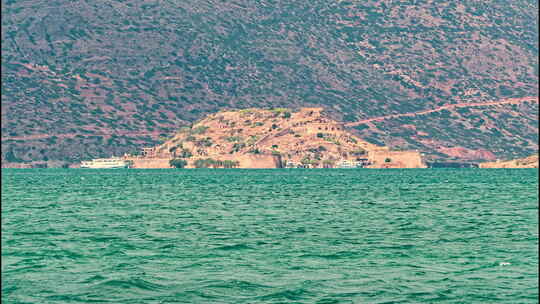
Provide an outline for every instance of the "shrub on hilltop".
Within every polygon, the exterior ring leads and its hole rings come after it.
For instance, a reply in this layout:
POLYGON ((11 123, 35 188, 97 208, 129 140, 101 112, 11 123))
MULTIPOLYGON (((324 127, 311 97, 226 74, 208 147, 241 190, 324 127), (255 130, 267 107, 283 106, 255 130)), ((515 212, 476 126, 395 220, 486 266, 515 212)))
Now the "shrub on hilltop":
POLYGON ((183 167, 187 166, 187 161, 183 159, 173 159, 169 161, 169 163, 172 167, 177 168, 185 168, 183 167))

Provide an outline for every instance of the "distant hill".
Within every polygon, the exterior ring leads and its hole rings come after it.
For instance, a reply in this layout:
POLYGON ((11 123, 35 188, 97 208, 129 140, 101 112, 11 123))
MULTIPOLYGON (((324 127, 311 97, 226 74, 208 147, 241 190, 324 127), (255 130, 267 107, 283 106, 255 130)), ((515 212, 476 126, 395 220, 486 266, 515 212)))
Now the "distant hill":
POLYGON ((480 166, 482 168, 539 168, 539 158, 538 153, 524 158, 506 161, 489 162, 481 163, 480 166))
MULTIPOLYGON (((226 109, 321 106, 336 120, 352 122, 395 114, 416 113, 452 104, 503 101, 511 98, 538 97, 538 1, 509 1, 347 1, 220 1, 208 0, 165 1, 121 0, 88 1, 76 0, 43 1, 2 0, 2 162, 57 160, 73 162, 88 158, 121 154, 161 143, 182 126, 187 126, 207 114, 226 109)), ((350 127, 362 138, 374 144, 425 151, 432 158, 479 159, 509 159, 526 156, 538 151, 538 102, 528 100, 517 103, 504 103, 482 107, 456 107, 414 116, 399 116, 350 127)))

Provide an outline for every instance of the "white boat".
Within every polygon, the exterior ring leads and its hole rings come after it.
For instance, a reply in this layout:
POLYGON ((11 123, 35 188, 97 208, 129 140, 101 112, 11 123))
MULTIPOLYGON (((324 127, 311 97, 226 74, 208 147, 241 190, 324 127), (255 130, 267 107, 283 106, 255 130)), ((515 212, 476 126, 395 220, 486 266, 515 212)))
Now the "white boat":
POLYGON ((118 157, 112 157, 110 158, 106 158, 94 159, 90 161, 82 161, 81 164, 81 168, 105 169, 110 168, 128 168, 130 164, 126 161, 118 157))
POLYGON ((337 164, 338 168, 357 168, 357 163, 353 161, 346 160, 342 160, 337 164))

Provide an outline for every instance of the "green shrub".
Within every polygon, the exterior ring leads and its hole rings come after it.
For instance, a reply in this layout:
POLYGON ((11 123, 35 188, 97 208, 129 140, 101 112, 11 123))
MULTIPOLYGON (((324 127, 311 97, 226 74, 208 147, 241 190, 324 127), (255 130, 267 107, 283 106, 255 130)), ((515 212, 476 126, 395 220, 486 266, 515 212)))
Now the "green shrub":
POLYGON ((369 126, 365 124, 360 124, 356 126, 355 129, 359 130, 368 129, 369 129, 369 126))
POLYGON ((208 168, 213 165, 215 161, 213 159, 209 158, 205 159, 198 159, 194 162, 194 166, 197 168, 208 168))
POLYGON ((240 151, 240 150, 246 146, 244 143, 235 143, 233 146, 233 150, 230 152, 232 153, 240 151))
POLYGON ((178 132, 181 133, 186 133, 190 131, 192 129, 188 128, 190 127, 184 126, 180 128, 178 132))
POLYGON ((323 166, 326 167, 331 167, 335 165, 335 161, 334 160, 326 159, 324 160, 323 161, 323 166))
POLYGON ((252 135, 247 141, 247 145, 253 145, 256 141, 257 143, 258 137, 259 136, 256 136, 252 135))
POLYGON ((226 160, 224 161, 223 162, 223 167, 226 168, 235 168, 239 166, 239 161, 226 160))
POLYGON ((304 156, 300 161, 301 164, 306 165, 311 163, 311 159, 308 156, 304 156))
POLYGON ((204 159, 199 159, 195 161, 194 166, 197 168, 207 168, 211 167, 218 168, 222 167, 223 168, 234 168, 239 166, 239 162, 238 161, 226 160, 225 161, 212 159, 213 158, 208 158, 204 159))
POLYGON ((231 137, 227 137, 226 140, 230 142, 240 142, 244 139, 242 137, 238 136, 229 136, 231 137))
POLYGON ((191 134, 195 135, 204 134, 207 130, 210 127, 206 126, 200 126, 191 130, 191 134))
POLYGON ((304 156, 300 161, 301 164, 306 165, 312 165, 314 167, 318 167, 320 163, 320 160, 316 159, 312 159, 308 156, 304 156))
POLYGON ((187 161, 183 159, 173 159, 169 161, 169 163, 172 167, 177 168, 183 168, 187 165, 187 161))
POLYGON ((341 145, 341 144, 336 138, 332 136, 333 137, 325 137, 325 140, 329 142, 333 143, 337 145, 341 145))
POLYGON ((201 139, 196 141, 195 144, 196 145, 200 147, 208 147, 212 146, 213 142, 212 142, 210 137, 206 137, 208 138, 201 139))
POLYGON ((189 158, 193 156, 192 152, 191 151, 191 150, 184 148, 182 148, 180 155, 183 158, 189 158))
POLYGON ((253 113, 253 109, 243 109, 238 112, 243 116, 244 115, 251 114, 253 113))
POLYGON ((365 149, 361 148, 358 148, 352 152, 353 155, 358 156, 365 155, 367 151, 365 149))

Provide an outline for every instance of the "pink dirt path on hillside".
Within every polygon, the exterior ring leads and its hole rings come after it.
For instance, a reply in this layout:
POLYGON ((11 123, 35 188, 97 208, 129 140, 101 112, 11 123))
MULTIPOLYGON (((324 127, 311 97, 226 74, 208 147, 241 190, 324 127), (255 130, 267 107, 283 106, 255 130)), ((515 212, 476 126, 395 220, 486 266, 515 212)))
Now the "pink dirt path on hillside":
POLYGON ((444 110, 447 110, 455 108, 474 107, 490 106, 508 104, 517 104, 525 102, 539 102, 538 97, 530 97, 515 98, 511 98, 498 101, 486 102, 469 103, 453 104, 446 105, 432 109, 409 113, 405 113, 388 115, 370 118, 346 124, 347 127, 351 127, 356 126, 367 123, 402 117, 407 117, 427 114, 444 110))

